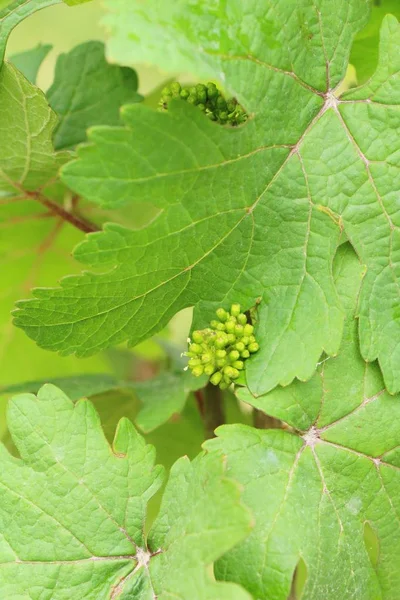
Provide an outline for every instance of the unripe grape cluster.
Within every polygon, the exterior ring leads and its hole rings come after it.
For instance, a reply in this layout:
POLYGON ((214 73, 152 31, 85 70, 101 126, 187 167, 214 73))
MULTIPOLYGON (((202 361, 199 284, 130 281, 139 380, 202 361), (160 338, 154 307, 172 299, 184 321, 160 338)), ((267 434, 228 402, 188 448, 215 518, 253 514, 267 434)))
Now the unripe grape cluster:
POLYGON ((205 84, 198 84, 194 86, 186 87, 182 87, 178 82, 174 82, 162 89, 162 95, 159 104, 161 110, 167 110, 168 106, 168 102, 174 98, 180 98, 195 106, 209 117, 213 121, 223 124, 234 126, 244 123, 247 119, 247 115, 242 106, 233 98, 226 100, 213 82, 205 84))
POLYGON ((189 350, 184 355, 189 357, 188 366, 194 376, 209 375, 211 383, 223 389, 227 389, 239 376, 244 367, 245 360, 259 350, 259 345, 256 341, 254 334, 254 327, 248 321, 246 314, 242 313, 240 304, 233 304, 229 312, 220 307, 216 312, 217 319, 211 321, 209 328, 194 331, 190 341, 189 350))

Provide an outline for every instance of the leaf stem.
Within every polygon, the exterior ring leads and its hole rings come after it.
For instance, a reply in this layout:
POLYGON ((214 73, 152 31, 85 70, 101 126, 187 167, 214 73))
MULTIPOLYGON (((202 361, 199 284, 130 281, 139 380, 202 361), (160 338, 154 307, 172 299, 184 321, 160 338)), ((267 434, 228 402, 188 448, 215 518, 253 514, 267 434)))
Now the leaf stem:
POLYGON ((54 214, 78 229, 86 233, 100 231, 97 226, 80 216, 78 216, 66 210, 60 205, 44 196, 40 192, 34 191, 26 191, 25 193, 27 198, 35 200, 39 202, 50 210, 54 214))
POLYGON ((203 413, 202 416, 204 424, 204 431, 205 439, 209 439, 215 437, 215 433, 214 432, 217 427, 225 423, 225 415, 223 401, 223 395, 220 389, 209 382, 203 391, 202 398, 203 413))

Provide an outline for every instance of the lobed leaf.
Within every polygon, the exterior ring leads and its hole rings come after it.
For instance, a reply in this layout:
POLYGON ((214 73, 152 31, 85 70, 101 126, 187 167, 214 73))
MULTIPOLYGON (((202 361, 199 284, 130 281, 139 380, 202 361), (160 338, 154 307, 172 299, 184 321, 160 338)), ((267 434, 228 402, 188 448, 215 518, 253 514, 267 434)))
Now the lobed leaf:
POLYGON ((9 61, 33 84, 36 84, 37 77, 40 67, 50 51, 52 50, 52 46, 47 44, 38 44, 35 48, 15 54, 9 57, 9 61))
POLYGON ((10 404, 8 418, 12 436, 22 458, 14 458, 3 447, 0 451, 1 470, 0 549, 2 560, 0 567, 0 589, 3 597, 15 598, 50 593, 54 600, 75 597, 99 600, 103 598, 168 598, 176 594, 200 600, 225 599, 245 600, 250 597, 236 585, 212 582, 204 569, 249 532, 249 515, 240 503, 238 487, 224 476, 222 461, 217 457, 200 457, 191 463, 186 459, 179 460, 172 469, 159 517, 146 540, 144 529, 147 503, 162 483, 162 468, 154 466, 154 448, 146 445, 127 419, 119 422, 112 449, 108 444, 102 432, 96 411, 89 401, 80 401, 74 405, 57 387, 47 385, 40 390, 37 398, 27 394, 14 398, 10 404))
POLYGON ((338 0, 311 5, 303 0, 294 7, 285 1, 238 3, 231 1, 218 11, 214 3, 128 2, 118 0, 109 6, 110 52, 114 59, 135 52, 139 59, 158 61, 161 67, 190 70, 222 80, 252 116, 243 127, 226 129, 209 122, 199 111, 177 100, 164 115, 138 105, 123 110, 125 128, 94 128, 89 145, 80 149, 79 160, 64 168, 63 180, 74 190, 93 201, 111 207, 148 198, 162 210, 147 228, 134 232, 111 224, 78 247, 74 255, 82 262, 108 271, 64 279, 58 289, 35 290, 35 300, 20 304, 15 320, 41 347, 83 357, 125 340, 134 345, 163 327, 177 310, 196 304, 196 326, 205 326, 216 306, 238 301, 248 308, 260 300, 257 336, 262 348, 247 366, 247 383, 257 396, 276 386, 310 378, 322 351, 335 356, 340 345, 343 315, 332 278, 332 262, 343 231, 368 269, 360 296, 360 329, 362 353, 367 360, 379 360, 390 393, 400 390, 400 349, 397 345, 400 323, 395 307, 398 301, 397 245, 398 235, 396 188, 397 166, 400 27, 394 17, 386 17, 382 25, 379 67, 366 86, 337 98, 334 92, 345 72, 352 39, 368 17, 366 0, 338 0))
POLYGON ((130 68, 111 65, 106 62, 104 54, 104 44, 94 41, 81 44, 66 54, 61 54, 57 61, 54 81, 47 93, 48 101, 59 118, 54 137, 54 145, 56 149, 72 148, 77 144, 86 140, 86 130, 95 125, 116 125, 120 124, 119 110, 122 104, 141 101, 142 97, 137 93, 138 81, 136 72, 130 68))
POLYGON ((342 350, 337 358, 328 358, 320 364, 314 377, 307 383, 296 382, 285 389, 277 389, 264 396, 254 398, 246 391, 238 392, 241 398, 271 415, 283 419, 294 428, 290 431, 260 431, 242 426, 226 426, 217 430, 219 438, 206 443, 207 450, 224 454, 228 467, 228 473, 244 485, 244 500, 255 514, 256 528, 249 538, 226 555, 217 566, 217 577, 239 582, 256 597, 270 597, 285 600, 289 593, 294 571, 301 558, 308 572, 302 599, 396 599, 400 581, 396 566, 400 558, 399 516, 400 463, 398 458, 400 405, 398 396, 392 397, 387 393, 378 365, 364 362, 359 350, 355 309, 363 268, 347 243, 339 250, 335 265, 335 279, 347 313, 347 319, 342 350), (373 562, 367 550, 364 537, 371 532, 376 538, 380 560, 373 562), (251 563, 245 559, 252 555, 251 563))

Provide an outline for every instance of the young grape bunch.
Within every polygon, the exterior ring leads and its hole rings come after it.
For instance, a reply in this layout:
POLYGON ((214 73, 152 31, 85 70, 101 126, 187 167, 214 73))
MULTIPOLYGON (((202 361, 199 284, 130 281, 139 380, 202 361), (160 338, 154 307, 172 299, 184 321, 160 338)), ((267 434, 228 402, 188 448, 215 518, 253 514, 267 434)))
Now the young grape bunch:
POLYGON ((162 89, 162 95, 159 104, 160 110, 164 111, 168 109, 168 103, 175 98, 179 98, 189 103, 194 105, 203 112, 212 120, 224 125, 237 126, 245 122, 248 117, 242 106, 233 98, 226 100, 214 83, 210 82, 206 84, 198 84, 194 86, 186 87, 182 87, 178 82, 174 82, 162 89))
POLYGON ((248 322, 246 314, 242 313, 240 304, 232 304, 230 311, 219 308, 216 312, 217 320, 212 320, 209 328, 194 331, 189 346, 189 350, 184 354, 189 358, 188 367, 194 376, 200 377, 203 373, 210 377, 210 382, 223 390, 228 388, 240 375, 244 368, 246 359, 259 350, 259 346, 254 335, 254 326, 248 322))

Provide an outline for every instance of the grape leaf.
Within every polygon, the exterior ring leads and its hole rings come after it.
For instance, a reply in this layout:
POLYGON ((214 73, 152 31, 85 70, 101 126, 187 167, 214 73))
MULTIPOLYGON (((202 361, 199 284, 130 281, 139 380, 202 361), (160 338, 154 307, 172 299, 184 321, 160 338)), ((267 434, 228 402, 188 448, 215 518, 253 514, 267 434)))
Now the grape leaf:
POLYGON ((21 380, 21 371, 26 379, 59 375, 70 375, 83 369, 88 372, 107 368, 104 359, 99 357, 83 363, 76 359, 64 361, 33 346, 26 337, 12 326, 11 311, 15 301, 33 285, 41 285, 49 274, 56 279, 75 268, 70 255, 71 248, 82 239, 82 234, 66 223, 39 202, 41 188, 52 193, 57 206, 63 206, 63 193, 59 194, 48 184, 57 179, 59 166, 69 158, 69 153, 55 153, 51 141, 57 117, 50 109, 43 93, 25 79, 12 65, 5 63, 0 72, 0 135, 2 142, 0 152, 0 266, 2 274, 2 288, 0 292, 0 384, 10 384, 21 380), (35 193, 27 195, 30 190, 35 193))
POLYGON ((64 168, 64 182, 89 199, 108 206, 150 198, 162 211, 146 229, 133 232, 113 224, 87 239, 74 254, 83 264, 111 270, 62 280, 61 288, 34 291, 35 300, 20 304, 15 322, 43 347, 66 354, 89 355, 105 347, 128 339, 132 345, 159 330, 180 308, 196 304, 196 326, 206 326, 215 307, 239 300, 247 309, 261 298, 257 333, 262 349, 247 364, 247 383, 255 395, 264 393, 277 385, 310 378, 322 351, 334 356, 340 345, 343 314, 332 279, 332 262, 343 230, 368 268, 360 298, 360 326, 362 353, 369 360, 379 359, 389 391, 400 390, 400 347, 395 345, 400 333, 400 319, 394 307, 398 301, 398 277, 395 264, 398 235, 395 194, 397 171, 400 26, 392 16, 384 19, 381 35, 380 63, 374 77, 365 87, 337 98, 333 92, 344 76, 352 38, 369 17, 365 0, 338 0, 311 4, 304 0, 293 5, 286 2, 229 2, 219 11, 213 3, 155 2, 138 3, 121 0, 109 3, 112 59, 136 55, 139 60, 157 60, 161 67, 195 71, 200 75, 220 78, 252 116, 243 127, 229 129, 210 122, 196 109, 177 99, 163 115, 136 104, 123 110, 124 128, 91 130, 90 144, 79 151, 80 159, 64 168))
POLYGON ((162 483, 162 468, 154 467, 154 449, 146 445, 127 419, 120 420, 112 448, 108 444, 101 429, 97 413, 89 401, 72 402, 57 388, 48 384, 40 390, 38 396, 24 395, 14 398, 10 404, 8 419, 13 438, 22 459, 16 459, 1 447, 0 515, 2 564, 0 568, 0 589, 3 597, 14 598, 48 594, 55 600, 72 596, 96 600, 104 598, 167 599, 180 594, 184 598, 246 600, 250 597, 236 585, 213 582, 208 576, 205 568, 250 532, 250 516, 240 502, 238 486, 224 476, 224 467, 219 457, 201 456, 191 463, 185 458, 178 461, 172 469, 159 516, 147 539, 143 532, 147 503, 162 483))
MULTIPOLYGON (((51 378, 51 383, 62 389, 72 401, 84 397, 88 398, 101 393, 130 389, 134 391, 143 406, 139 411, 135 419, 135 424, 145 433, 152 431, 166 422, 172 417, 182 412, 185 406, 189 393, 200 389, 207 383, 207 377, 196 378, 192 376, 190 372, 172 372, 167 371, 147 380, 138 382, 118 380, 115 376, 104 374, 91 374, 57 378, 51 378)), ((44 380, 20 383, 0 388, 0 394, 23 392, 37 393, 41 386, 49 381, 49 377, 44 380)))
POLYGON ((372 3, 371 15, 368 24, 356 37, 351 50, 350 61, 356 68, 358 82, 363 83, 373 74, 378 62, 379 32, 384 16, 389 13, 394 15, 398 19, 400 19, 400 5, 398 0, 373 0, 372 3))
POLYGON ((400 588, 400 574, 396 566, 400 559, 400 527, 399 514, 400 464, 398 453, 400 434, 400 398, 390 396, 385 389, 380 370, 376 363, 365 363, 360 354, 357 336, 357 323, 354 315, 363 269, 350 246, 346 244, 339 250, 335 263, 335 279, 347 313, 343 347, 338 357, 325 359, 309 383, 296 382, 284 389, 278 389, 255 399, 244 389, 238 394, 242 399, 273 416, 283 419, 294 428, 291 432, 273 430, 259 431, 243 426, 225 426, 217 430, 218 440, 206 443, 208 451, 222 453, 227 461, 229 474, 244 485, 244 500, 253 511, 256 521, 255 530, 247 540, 229 553, 217 564, 217 576, 239 582, 257 598, 271 597, 286 600, 290 589, 293 573, 300 558, 305 562, 308 578, 301 598, 331 600, 357 598, 365 600, 396 599, 400 588), (376 537, 379 548, 379 559, 376 565, 372 564, 363 540, 367 524, 376 537))
POLYGON ((16 26, 27 17, 39 10, 59 3, 62 0, 15 0, 2 8, 0 6, 0 68, 3 61, 8 38, 12 30, 16 26))
POLYGON ((56 149, 70 148, 86 139, 86 130, 90 127, 97 124, 106 125, 116 125, 120 123, 119 110, 122 104, 130 102, 138 102, 143 98, 137 93, 138 81, 135 71, 127 67, 122 67, 108 64, 105 59, 104 52, 104 44, 94 41, 81 44, 66 54, 60 55, 57 61, 54 82, 46 94, 50 105, 60 118, 54 136, 54 145, 56 149))
POLYGON ((11 55, 8 60, 32 83, 36 85, 37 76, 41 65, 53 46, 46 44, 38 44, 35 48, 11 55))

